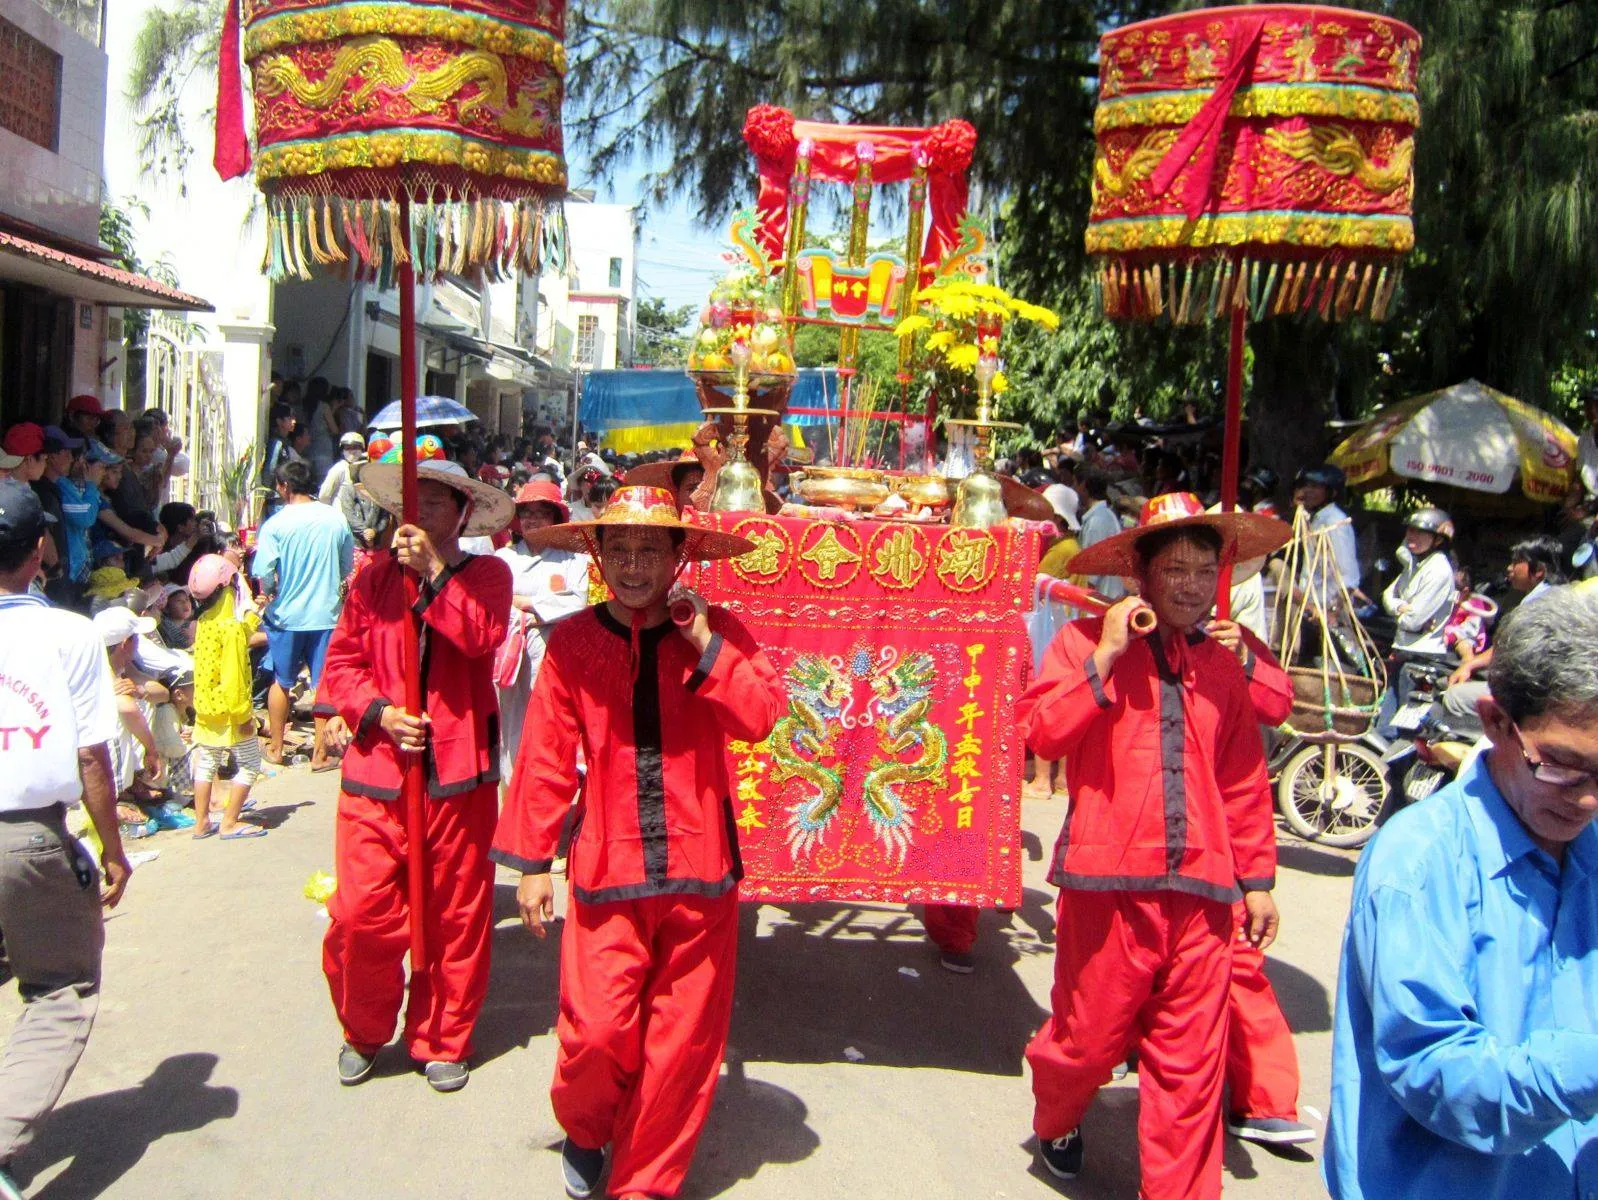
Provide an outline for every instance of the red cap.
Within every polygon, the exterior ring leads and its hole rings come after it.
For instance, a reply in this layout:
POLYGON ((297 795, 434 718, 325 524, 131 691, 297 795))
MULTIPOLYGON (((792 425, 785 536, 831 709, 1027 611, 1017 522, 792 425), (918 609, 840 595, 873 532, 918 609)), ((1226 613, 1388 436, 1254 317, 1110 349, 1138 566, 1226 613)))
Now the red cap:
POLYGON ((2 445, 6 456, 27 457, 42 452, 44 445, 44 433, 42 428, 36 424, 25 422, 14 425, 5 433, 2 445))
POLYGON ((66 407, 66 413, 87 413, 98 416, 103 414, 105 410, 100 400, 92 394, 79 394, 70 399, 66 407))
POLYGON ((570 510, 557 485, 547 480, 530 480, 519 489, 515 496, 515 502, 518 506, 526 504, 545 503, 554 506, 560 511, 563 520, 569 519, 570 510))

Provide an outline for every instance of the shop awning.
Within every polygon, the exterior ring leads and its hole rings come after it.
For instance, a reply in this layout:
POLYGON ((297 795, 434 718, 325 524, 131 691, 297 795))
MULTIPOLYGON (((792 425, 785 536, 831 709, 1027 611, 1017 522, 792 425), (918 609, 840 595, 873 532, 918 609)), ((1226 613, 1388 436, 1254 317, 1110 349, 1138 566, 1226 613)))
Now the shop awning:
POLYGON ((82 302, 131 308, 163 309, 214 312, 212 304, 144 276, 47 246, 0 230, 0 281, 16 282, 50 290, 82 302))

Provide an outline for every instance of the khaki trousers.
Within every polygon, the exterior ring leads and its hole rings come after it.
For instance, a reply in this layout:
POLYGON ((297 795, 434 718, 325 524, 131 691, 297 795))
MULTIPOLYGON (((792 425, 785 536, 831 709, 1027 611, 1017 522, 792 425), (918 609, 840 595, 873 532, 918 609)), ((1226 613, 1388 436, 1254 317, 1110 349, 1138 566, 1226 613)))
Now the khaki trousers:
POLYGON ((64 809, 56 808, 0 814, 0 930, 25 1005, 0 1060, 0 1164, 7 1163, 31 1142, 37 1124, 52 1110, 85 1049, 97 1010, 104 932, 100 909, 98 868, 66 830, 64 809))

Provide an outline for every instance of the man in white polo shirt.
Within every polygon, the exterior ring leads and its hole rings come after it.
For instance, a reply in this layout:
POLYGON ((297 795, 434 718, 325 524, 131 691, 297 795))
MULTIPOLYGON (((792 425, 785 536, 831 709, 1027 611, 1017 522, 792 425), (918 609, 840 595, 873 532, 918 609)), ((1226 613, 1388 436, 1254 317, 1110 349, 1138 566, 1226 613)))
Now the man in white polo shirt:
POLYGON ((34 492, 23 483, 0 480, 0 927, 25 1006, 0 1060, 0 1200, 20 1200, 22 1193, 10 1174, 11 1163, 58 1100, 83 1051, 97 1011, 104 935, 100 907, 119 902, 131 871, 119 838, 108 744, 118 733, 117 705, 103 639, 88 619, 50 606, 27 589, 40 568, 49 521, 34 492), (66 828, 66 810, 83 801, 102 845, 103 895, 98 886, 100 872, 66 828))

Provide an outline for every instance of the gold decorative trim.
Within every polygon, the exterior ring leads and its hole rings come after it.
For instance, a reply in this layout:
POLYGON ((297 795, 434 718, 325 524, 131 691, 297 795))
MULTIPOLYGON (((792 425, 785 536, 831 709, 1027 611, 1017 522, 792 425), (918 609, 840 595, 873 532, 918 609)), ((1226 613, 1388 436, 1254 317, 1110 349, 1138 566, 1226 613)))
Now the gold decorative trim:
POLYGON ((1413 222, 1409 216, 1342 215, 1290 212, 1274 212, 1225 215, 1206 215, 1192 222, 1181 216, 1096 220, 1089 225, 1085 239, 1088 254, 1111 254, 1154 249, 1224 247, 1248 245, 1282 245, 1321 249, 1359 249, 1405 254, 1414 247, 1413 222))
MULTIPOLYGON (((1414 94, 1352 85, 1258 84, 1235 93, 1229 112, 1234 118, 1266 118, 1312 116, 1420 125, 1420 104, 1414 94)), ((1095 133, 1135 126, 1179 126, 1188 123, 1212 96, 1212 89, 1123 97, 1099 102, 1094 117, 1095 133)))
POLYGON ((562 76, 567 70, 567 52, 562 42, 547 32, 501 21, 485 15, 442 8, 385 3, 381 4, 352 4, 329 9, 280 13, 249 24, 244 35, 244 58, 247 63, 262 54, 285 47, 377 34, 433 39, 551 65, 562 76))
POLYGON ((341 135, 261 148, 256 157, 256 178, 259 185, 287 178, 302 178, 337 170, 358 169, 390 169, 413 163, 459 168, 480 175, 563 188, 568 178, 562 157, 553 151, 495 146, 457 134, 438 131, 395 131, 382 133, 341 135))

